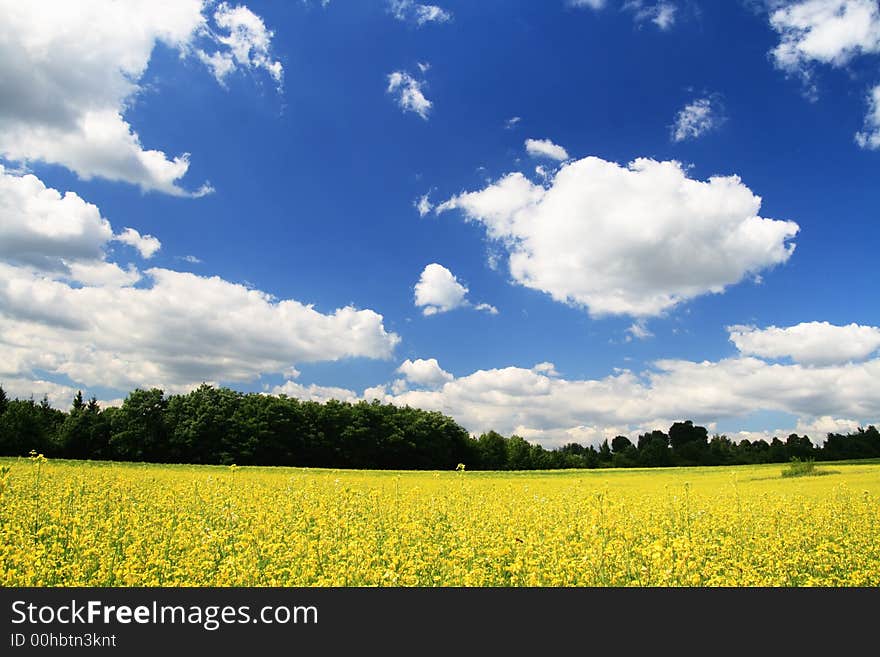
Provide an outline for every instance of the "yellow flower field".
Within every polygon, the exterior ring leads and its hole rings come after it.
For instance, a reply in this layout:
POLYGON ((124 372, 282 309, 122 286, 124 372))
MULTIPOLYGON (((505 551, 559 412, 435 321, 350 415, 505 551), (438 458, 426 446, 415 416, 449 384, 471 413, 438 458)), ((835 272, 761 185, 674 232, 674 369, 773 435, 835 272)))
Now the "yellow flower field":
POLYGON ((880 464, 820 464, 825 476, 781 478, 782 465, 675 469, 566 471, 522 473, 337 471, 282 468, 177 466, 13 459, 0 459, 0 585, 9 586, 682 586, 880 586, 880 464))

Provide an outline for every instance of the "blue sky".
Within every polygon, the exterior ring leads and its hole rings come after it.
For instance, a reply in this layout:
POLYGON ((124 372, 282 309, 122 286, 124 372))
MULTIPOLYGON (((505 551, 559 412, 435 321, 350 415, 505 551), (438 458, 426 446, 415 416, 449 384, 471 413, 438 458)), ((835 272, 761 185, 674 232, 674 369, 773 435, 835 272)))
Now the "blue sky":
POLYGON ((0 54, 0 341, 0 383, 15 396, 46 395, 63 408, 78 388, 112 404, 134 387, 157 386, 180 393, 204 381, 245 390, 312 398, 372 399, 442 410, 474 432, 495 429, 549 445, 631 434, 689 417, 734 437, 850 430, 880 419, 880 313, 876 305, 880 148, 880 9, 874 0, 703 3, 694 1, 400 2, 131 2, 124 11, 102 0, 53 7, 3 0, 0 54))

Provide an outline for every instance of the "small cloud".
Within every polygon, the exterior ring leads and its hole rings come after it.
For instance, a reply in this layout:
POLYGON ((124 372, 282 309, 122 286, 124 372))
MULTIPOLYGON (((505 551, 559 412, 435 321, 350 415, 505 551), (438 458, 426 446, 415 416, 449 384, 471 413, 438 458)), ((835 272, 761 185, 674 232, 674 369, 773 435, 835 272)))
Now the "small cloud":
POLYGON ((449 269, 437 263, 431 263, 425 267, 418 281, 414 287, 415 295, 414 301, 416 306, 422 308, 423 315, 428 316, 447 312, 454 309, 464 307, 472 307, 476 310, 493 314, 498 314, 497 308, 487 303, 472 304, 467 298, 468 288, 458 281, 449 269))
MULTIPOLYGON (((417 385, 432 387, 436 387, 441 385, 454 379, 453 375, 440 367, 436 358, 418 359, 414 361, 408 359, 402 363, 396 371, 404 376, 408 382, 417 385)), ((404 389, 407 387, 404 381, 404 389)))
POLYGON ((424 120, 428 120, 428 114, 434 104, 425 97, 422 91, 423 81, 418 81, 405 71, 395 71, 387 76, 388 82, 386 92, 397 96, 398 104, 403 110, 416 113, 424 120))
POLYGON ((723 123, 724 119, 720 111, 720 101, 711 97, 703 97, 688 104, 677 113, 675 123, 672 127, 672 139, 676 142, 699 138, 705 134, 716 129, 723 123))
POLYGON ((677 7, 674 3, 666 0, 662 0, 653 4, 647 4, 642 0, 629 0, 624 4, 623 9, 632 13, 634 21, 638 24, 646 22, 651 22, 661 30, 666 31, 670 29, 676 21, 677 7))
POLYGON ((520 123, 522 119, 518 115, 510 118, 505 121, 505 129, 513 129, 520 123))
POLYGON ((147 259, 151 258, 161 247, 161 242, 155 237, 151 235, 142 235, 136 230, 132 228, 125 228, 122 232, 114 236, 114 240, 131 246, 139 252, 142 258, 147 259))
POLYGON ((184 256, 178 256, 178 259, 191 264, 200 264, 204 261, 193 255, 186 255, 184 256))
POLYGON ((606 5, 606 0, 567 0, 567 4, 569 7, 580 8, 587 8, 595 10, 601 10, 606 5))
POLYGON ((550 362, 543 362, 535 365, 532 369, 533 372, 541 374, 552 377, 558 377, 559 374, 555 367, 554 363, 550 362))
POLYGON ((633 323, 626 331, 629 334, 625 340, 629 343, 632 339, 643 340, 654 336, 654 334, 648 329, 644 320, 640 320, 633 323))
POLYGON ((429 5, 417 3, 413 0, 390 0, 389 5, 389 11, 396 20, 413 23, 419 27, 421 27, 429 23, 445 23, 451 21, 453 16, 450 12, 436 5, 429 5))
POLYGON ((415 294, 415 305, 422 308, 423 315, 428 316, 449 311, 453 309, 467 305, 466 296, 469 289, 461 284, 449 269, 437 263, 431 263, 425 267, 419 279, 414 288, 415 294))
POLYGON ((565 148, 554 143, 548 139, 541 140, 531 139, 525 139, 525 147, 528 154, 533 157, 544 157, 559 161, 563 161, 570 158, 565 148))
POLYGON ((868 112, 865 119, 864 126, 864 130, 855 135, 855 140, 861 149, 876 150, 880 150, 880 85, 876 85, 871 91, 868 96, 868 112))
POLYGON ((414 207, 416 207, 419 213, 419 217, 425 217, 433 209, 433 205, 429 199, 429 193, 425 193, 427 194, 422 195, 418 200, 414 202, 414 207))

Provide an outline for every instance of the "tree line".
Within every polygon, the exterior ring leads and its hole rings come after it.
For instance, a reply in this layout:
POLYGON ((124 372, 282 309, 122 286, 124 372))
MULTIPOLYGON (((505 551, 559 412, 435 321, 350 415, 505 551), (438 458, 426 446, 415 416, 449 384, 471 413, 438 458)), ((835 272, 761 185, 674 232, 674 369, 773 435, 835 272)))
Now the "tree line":
POLYGON ((306 401, 284 396, 245 393, 205 384, 187 394, 167 395, 160 389, 134 390, 119 407, 102 408, 94 397, 87 402, 78 391, 68 412, 53 408, 46 399, 9 399, 0 386, 0 456, 23 456, 32 450, 56 458, 137 461, 169 463, 259 465, 377 469, 454 469, 461 464, 472 470, 511 470, 748 464, 786 462, 793 459, 821 461, 880 457, 880 433, 873 425, 847 434, 829 433, 821 446, 815 446, 808 436, 790 435, 785 439, 733 441, 723 434, 710 437, 706 428, 689 421, 674 422, 667 432, 657 430, 638 436, 635 443, 624 435, 587 448, 574 442, 549 450, 514 434, 508 438, 492 430, 475 438, 451 418, 438 412, 374 402, 306 401))

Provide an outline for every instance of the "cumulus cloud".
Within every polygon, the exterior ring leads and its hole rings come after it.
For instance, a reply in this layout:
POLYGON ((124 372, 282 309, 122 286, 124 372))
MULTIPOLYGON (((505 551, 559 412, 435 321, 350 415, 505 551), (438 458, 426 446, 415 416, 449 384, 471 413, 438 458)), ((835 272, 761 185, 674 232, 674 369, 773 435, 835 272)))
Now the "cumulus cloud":
POLYGON ((816 62, 842 67, 857 55, 880 52, 880 8, 875 0, 803 0, 778 7, 770 13, 770 26, 780 35, 780 43, 770 52, 778 67, 788 72, 807 75, 811 64, 816 62))
POLYGON ((814 444, 821 445, 828 433, 852 433, 865 426, 855 420, 838 418, 826 415, 821 417, 808 419, 798 419, 795 426, 791 427, 760 431, 739 431, 729 436, 733 440, 739 441, 746 439, 751 441, 762 440, 769 442, 775 437, 783 439, 793 434, 809 436, 814 444))
POLYGON ((413 112, 419 115, 422 119, 427 120, 433 103, 425 97, 422 91, 423 82, 418 81, 405 71, 395 71, 387 76, 388 82, 386 92, 397 97, 398 105, 406 112, 413 112))
MULTIPOLYGON (((228 23, 229 33, 225 35, 223 25, 213 26, 220 31, 215 41, 211 23, 202 12, 211 4, 196 0, 133 0, 122 3, 105 0, 27 2, 0 0, 0 98, 0 155, 16 162, 41 161, 65 166, 83 179, 98 177, 135 184, 145 191, 157 191, 179 196, 200 196, 213 190, 207 182, 193 192, 179 184, 189 169, 189 153, 170 156, 161 150, 146 148, 124 115, 143 89, 140 83, 157 43, 189 55, 201 41, 215 42, 219 50, 210 56, 212 72, 228 71, 222 59, 227 55, 236 66, 243 51, 240 28, 233 21, 228 23)), ((222 3, 214 16, 241 15, 248 10, 242 6, 232 10, 222 3)), ((280 65, 271 69, 280 75, 280 65)))
POLYGON ((394 18, 400 21, 409 22, 413 23, 420 27, 428 23, 444 23, 452 20, 452 14, 448 11, 436 5, 429 5, 417 3, 413 0, 390 0, 389 5, 389 10, 394 18))
POLYGON ((487 303, 472 304, 467 298, 468 288, 461 284, 449 269, 437 263, 431 263, 425 267, 420 276, 419 280, 414 287, 414 302, 416 306, 422 308, 422 312, 426 316, 447 312, 456 308, 465 307, 472 307, 476 310, 486 312, 490 314, 498 314, 498 309, 487 303))
POLYGON ((56 189, 48 188, 34 174, 18 175, 9 173, 0 164, 0 259, 55 270, 64 270, 70 262, 102 260, 104 252, 104 246, 114 236, 110 222, 102 217, 97 207, 85 201, 74 192, 59 193, 56 189))
POLYGON ((265 373, 287 372, 293 363, 354 357, 389 358, 400 337, 385 330, 381 314, 348 306, 327 314, 294 300, 278 300, 266 293, 215 277, 202 277, 160 268, 147 269, 145 286, 131 287, 143 277, 133 264, 125 268, 107 260, 106 245, 114 239, 133 245, 145 258, 153 254, 159 242, 130 228, 117 235, 97 207, 70 192, 63 194, 46 186, 33 175, 10 175, 0 168, 0 354, 0 375, 35 380, 48 373, 88 386, 105 386, 119 389, 155 385, 169 389, 186 389, 204 381, 246 381, 265 373))
POLYGON ((865 119, 865 123, 863 131, 858 132, 855 137, 856 142, 862 149, 876 150, 880 149, 880 84, 872 89, 868 95, 868 112, 865 119))
POLYGON ((625 167, 592 156, 564 164, 546 186, 536 185, 520 173, 510 173, 480 191, 461 193, 440 204, 434 211, 461 210, 467 219, 481 223, 490 237, 507 249, 510 274, 518 284, 550 294, 555 300, 588 309, 592 315, 623 314, 640 317, 658 315, 684 301, 709 293, 720 293, 743 278, 787 261, 795 246, 788 241, 799 231, 796 223, 759 217, 761 201, 737 176, 714 176, 705 181, 690 179, 678 162, 639 158, 625 167))
POLYGON ((109 221, 102 217, 98 208, 70 191, 63 194, 47 186, 33 174, 12 174, 0 164, 0 261, 22 266, 85 285, 122 286, 135 284, 141 277, 136 267, 130 265, 124 269, 117 264, 106 261, 106 247, 112 240, 132 245, 144 259, 151 257, 161 246, 159 240, 150 235, 142 235, 134 228, 126 228, 116 236, 109 221))
POLYGON ((742 354, 772 359, 789 358, 798 363, 822 366, 866 359, 880 348, 880 328, 855 324, 840 326, 824 322, 807 322, 788 327, 780 328, 773 326, 762 329, 751 326, 736 325, 728 328, 730 339, 742 354))
POLYGON ((528 154, 533 157, 543 157, 559 161, 567 160, 569 156, 565 148, 554 143, 548 139, 543 140, 529 139, 525 139, 525 147, 528 154))
POLYGON ((722 119, 719 113, 718 103, 709 97, 697 99, 688 104, 677 113, 674 125, 672 127, 672 140, 678 142, 698 138, 715 129, 721 124, 722 119))
POLYGON ((483 303, 478 303, 473 306, 475 310, 487 313, 493 315, 497 315, 499 311, 496 307, 488 303, 482 302, 483 303))
POLYGON ((298 399, 312 401, 321 403, 332 400, 342 401, 354 403, 358 401, 359 397, 356 392, 345 388, 328 386, 321 386, 314 384, 304 385, 292 380, 287 380, 284 384, 273 387, 271 391, 272 395, 284 395, 298 399))
POLYGON ((155 237, 151 235, 142 235, 136 230, 132 228, 126 228, 121 233, 114 236, 114 240, 131 246, 139 252, 142 258, 147 259, 151 258, 161 247, 161 242, 155 237))
POLYGON ((618 434, 633 436, 657 428, 666 429, 674 420, 691 419, 713 428, 716 421, 745 417, 757 410, 787 412, 800 418, 800 426, 818 428, 824 416, 836 418, 837 426, 865 426, 880 419, 880 390, 871 383, 880 372, 880 359, 859 363, 806 369, 800 365, 771 364, 756 358, 741 357, 716 361, 665 360, 654 363, 653 368, 638 374, 624 369, 601 379, 568 380, 552 376, 539 366, 529 369, 515 367, 481 370, 447 382, 435 390, 408 390, 393 395, 379 388, 370 389, 375 397, 385 402, 448 413, 474 434, 493 429, 506 434, 515 433, 546 445, 559 445, 573 440, 594 444, 618 434))
POLYGON ((407 359, 400 365, 396 371, 404 376, 409 383, 422 386, 435 387, 452 380, 454 378, 452 374, 443 370, 440 366, 436 358, 418 359, 414 361, 407 359))
POLYGON ((205 277, 159 268, 147 269, 150 287, 77 287, 13 265, 0 264, 0 347, 15 365, 15 372, 21 374, 42 370, 91 386, 98 385, 122 389, 151 384, 172 389, 191 387, 201 382, 250 381, 265 373, 281 372, 296 363, 357 357, 388 358, 400 338, 385 330, 381 314, 348 306, 327 314, 294 300, 276 300, 269 294, 215 277, 205 277))
POLYGON ((415 295, 414 300, 416 306, 421 308, 424 315, 431 315, 446 312, 466 305, 466 296, 468 292, 468 288, 461 284, 449 269, 437 263, 431 263, 424 268, 414 288, 415 295))

